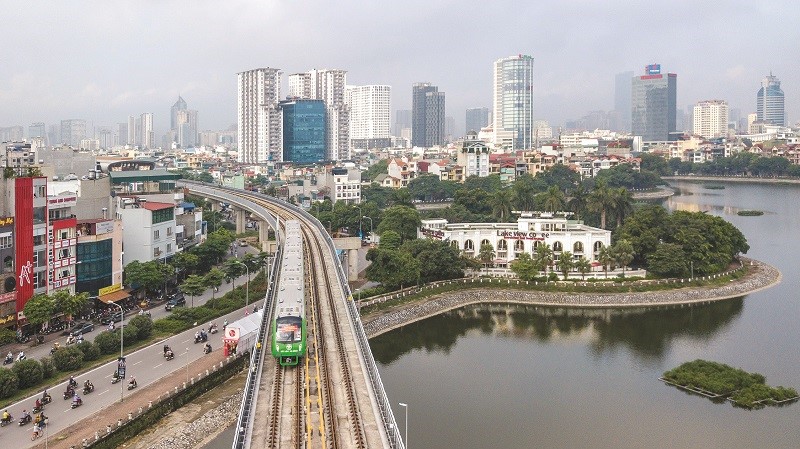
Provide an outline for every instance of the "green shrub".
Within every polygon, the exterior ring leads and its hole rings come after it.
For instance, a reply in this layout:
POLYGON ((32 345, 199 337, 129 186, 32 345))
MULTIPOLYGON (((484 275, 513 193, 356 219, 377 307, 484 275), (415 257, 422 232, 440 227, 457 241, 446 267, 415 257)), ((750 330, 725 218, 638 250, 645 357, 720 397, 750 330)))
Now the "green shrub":
MULTIPOLYGON (((389 291, 386 287, 378 286, 376 287, 368 288, 360 290, 360 295, 361 299, 369 298, 369 297, 381 295, 386 293, 389 291)), ((357 298, 359 297, 359 293, 354 293, 353 296, 357 298)))
POLYGON ((42 358, 40 362, 42 369, 43 378, 46 379, 50 378, 54 374, 56 370, 51 357, 47 356, 42 358))
POLYGON ((83 362, 83 353, 75 347, 63 347, 57 350, 56 350, 52 357, 54 366, 60 371, 67 372, 80 369, 83 362))
POLYGON ((94 343, 100 350, 101 354, 112 354, 118 351, 120 346, 120 342, 118 334, 107 331, 103 331, 95 337, 94 343))
POLYGON ((6 328, 0 328, 0 345, 12 343, 15 341, 15 336, 16 336, 14 331, 6 328))
POLYGON ((32 386, 34 386, 42 381, 43 375, 43 371, 40 362, 34 359, 27 359, 15 363, 12 370, 18 379, 19 388, 26 388, 32 386))
POLYGON ((0 398, 6 398, 11 396, 17 391, 19 384, 17 376, 12 370, 5 368, 0 368, 0 398))
POLYGON ((144 315, 137 315, 136 317, 132 318, 129 322, 128 326, 135 326, 138 330, 137 336, 138 340, 144 340, 150 337, 152 333, 153 323, 152 319, 148 316, 144 315))
POLYGON ((182 332, 190 327, 186 322, 174 319, 170 317, 156 320, 153 324, 153 330, 159 333, 168 334, 176 334, 182 332))
POLYGON ((76 346, 83 354, 83 359, 86 361, 92 361, 96 360, 100 357, 101 353, 100 349, 96 345, 89 341, 83 341, 76 346))
POLYGON ((129 324, 125 325, 123 329, 123 339, 125 345, 131 345, 137 341, 138 341, 138 335, 139 331, 138 327, 129 323, 129 324))

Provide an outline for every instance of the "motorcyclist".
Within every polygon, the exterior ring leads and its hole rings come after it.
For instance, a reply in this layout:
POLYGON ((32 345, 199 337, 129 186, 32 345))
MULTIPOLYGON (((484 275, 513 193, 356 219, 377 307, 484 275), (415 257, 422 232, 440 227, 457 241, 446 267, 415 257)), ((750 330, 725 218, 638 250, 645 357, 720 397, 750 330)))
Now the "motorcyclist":
POLYGON ((134 376, 132 376, 130 382, 129 380, 129 384, 130 386, 135 388, 138 385, 136 380, 134 376))
POLYGON ((14 360, 13 355, 14 354, 10 351, 9 351, 5 358, 6 362, 6 363, 10 363, 14 360))
POLYGON ((11 420, 11 416, 8 411, 9 410, 5 410, 2 415, 2 421, 7 422, 11 420))
POLYGON ((201 335, 199 331, 198 330, 195 334, 195 342, 196 342, 200 341, 201 335))
POLYGON ((78 385, 74 378, 74 376, 70 376, 68 383, 68 385, 74 389, 78 385))
POLYGON ((72 401, 73 405, 80 405, 82 404, 82 400, 79 396, 77 392, 76 392, 73 397, 72 401))
POLYGON ((48 399, 51 399, 49 394, 48 394, 46 389, 45 389, 42 394, 42 398, 41 398, 43 402, 48 399))
POLYGON ((35 418, 34 420, 34 424, 40 426, 41 428, 41 426, 47 418, 43 413, 44 412, 40 412, 35 418))
POLYGON ((42 409, 42 403, 40 399, 38 397, 35 402, 35 406, 34 409, 37 410, 37 409, 40 410, 42 409))
POLYGON ((87 390, 93 390, 93 384, 87 379, 84 383, 84 389, 87 390))
POLYGON ((163 352, 165 357, 170 348, 169 347, 166 343, 163 347, 163 352))
POLYGON ((70 334, 67 338, 66 343, 67 345, 71 345, 71 344, 75 343, 75 336, 71 335, 70 334))
POLYGON ((25 359, 26 357, 24 353, 24 351, 20 351, 17 357, 16 361, 20 361, 25 359))
POLYGON ((20 420, 22 422, 27 422, 31 420, 31 415, 26 411, 28 410, 23 410, 22 416, 20 420))
POLYGON ((211 347, 210 343, 206 343, 204 346, 204 352, 207 354, 211 352, 212 351, 212 347, 211 347))

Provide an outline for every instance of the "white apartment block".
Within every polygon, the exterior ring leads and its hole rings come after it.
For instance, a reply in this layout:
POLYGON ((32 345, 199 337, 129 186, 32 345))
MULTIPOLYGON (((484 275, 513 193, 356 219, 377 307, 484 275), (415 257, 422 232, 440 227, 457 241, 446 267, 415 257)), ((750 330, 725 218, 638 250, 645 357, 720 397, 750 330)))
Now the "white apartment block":
POLYGON ((155 140, 153 124, 153 113, 144 113, 140 115, 138 141, 142 148, 150 149, 155 148, 155 140))
POLYGON ((390 139, 390 109, 391 87, 387 85, 367 85, 365 86, 348 86, 346 90, 346 103, 350 110, 349 136, 353 147, 362 148, 356 143, 375 139, 390 139))
POLYGON ((326 116, 327 158, 331 160, 346 160, 350 158, 349 137, 349 109, 345 103, 346 71, 337 69, 316 69, 309 72, 312 85, 315 90, 313 99, 320 99, 325 102, 327 115, 326 116))
POLYGON ((464 168, 464 177, 475 176, 484 177, 489 176, 490 171, 489 148, 485 142, 477 139, 477 135, 471 130, 467 135, 459 152, 457 158, 457 164, 464 168))
POLYGON ((135 260, 142 262, 162 260, 173 256, 177 250, 176 235, 175 205, 170 203, 151 202, 132 198, 121 198, 117 211, 117 217, 123 221, 123 243, 124 247, 123 260, 123 266, 135 260))
POLYGON ((712 138, 723 137, 727 135, 729 115, 729 108, 727 102, 723 100, 708 100, 698 102, 693 109, 693 134, 701 136, 705 138, 712 138))
POLYGON ((316 95, 315 88, 312 84, 312 80, 311 73, 308 72, 304 73, 299 73, 288 75, 288 89, 289 87, 288 97, 297 97, 307 99, 312 99, 316 95))
POLYGON ((361 171, 355 168, 341 167, 335 167, 320 176, 321 184, 325 185, 330 191, 330 197, 334 204, 340 200, 347 204, 357 204, 361 202, 361 171))
POLYGON ((268 68, 261 68, 238 73, 238 106, 237 110, 238 138, 238 163, 263 163, 269 161, 282 161, 282 115, 278 105, 282 72, 278 69, 268 68))

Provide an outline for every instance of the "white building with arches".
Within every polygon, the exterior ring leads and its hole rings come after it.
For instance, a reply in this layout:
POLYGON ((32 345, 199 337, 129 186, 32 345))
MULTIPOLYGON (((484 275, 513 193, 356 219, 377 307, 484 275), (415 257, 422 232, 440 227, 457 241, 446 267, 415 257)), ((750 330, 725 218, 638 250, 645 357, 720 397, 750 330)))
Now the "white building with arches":
POLYGON ((534 255, 537 245, 546 244, 554 251, 554 260, 558 260, 562 252, 570 252, 575 259, 584 257, 596 267, 600 266, 597 260, 600 249, 611 245, 611 231, 584 225, 581 221, 569 220, 561 214, 526 212, 514 223, 449 223, 444 219, 435 219, 423 220, 417 237, 449 241, 467 255, 477 258, 482 244, 490 243, 495 252, 494 265, 505 269, 522 251, 534 255))

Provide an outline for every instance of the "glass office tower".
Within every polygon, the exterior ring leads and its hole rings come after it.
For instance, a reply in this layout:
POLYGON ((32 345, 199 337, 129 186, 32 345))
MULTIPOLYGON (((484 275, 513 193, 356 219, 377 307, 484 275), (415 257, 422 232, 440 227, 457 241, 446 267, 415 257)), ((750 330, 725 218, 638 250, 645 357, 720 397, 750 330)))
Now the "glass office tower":
POLYGON ((297 163, 314 163, 325 159, 326 151, 326 110, 324 101, 320 100, 298 99, 292 99, 279 102, 283 115, 283 161, 289 161, 297 163))

